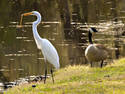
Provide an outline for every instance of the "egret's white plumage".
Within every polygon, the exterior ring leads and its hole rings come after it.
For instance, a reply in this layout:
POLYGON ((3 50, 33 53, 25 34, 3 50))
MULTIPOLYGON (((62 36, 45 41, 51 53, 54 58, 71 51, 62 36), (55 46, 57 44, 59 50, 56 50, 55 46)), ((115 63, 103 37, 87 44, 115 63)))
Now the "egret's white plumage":
MULTIPOLYGON (((41 21, 41 16, 39 12, 35 11, 28 13, 24 13, 23 16, 33 15, 37 16, 37 20, 33 22, 32 26, 33 34, 38 50, 39 48, 42 52, 45 60, 45 64, 46 62, 47 61, 53 65, 54 65, 55 68, 58 69, 60 68, 59 59, 58 53, 57 52, 55 48, 51 43, 49 40, 42 38, 40 36, 37 31, 37 27, 38 25, 41 21)), ((46 81, 47 70, 45 65, 45 79, 46 81)), ((52 74, 52 69, 51 72, 52 74)), ((54 78, 53 81, 54 83, 54 78)), ((52 75, 53 77, 53 74, 52 75)), ((45 84, 45 81, 44 82, 45 84)))
POLYGON ((41 50, 43 54, 45 60, 49 61, 52 65, 53 64, 56 69, 59 69, 60 67, 59 61, 59 57, 57 52, 55 48, 51 43, 49 40, 41 38, 38 33, 37 30, 37 26, 41 21, 41 16, 39 12, 33 11, 33 14, 37 16, 37 19, 34 23, 33 21, 32 31, 33 29, 33 34, 35 41, 37 45, 37 48, 41 50))
POLYGON ((51 64, 55 66, 56 69, 59 69, 60 67, 59 61, 59 57, 57 52, 53 45, 50 43, 51 42, 46 39, 42 39, 42 41, 40 45, 41 46, 41 50, 46 61, 47 59, 51 64))

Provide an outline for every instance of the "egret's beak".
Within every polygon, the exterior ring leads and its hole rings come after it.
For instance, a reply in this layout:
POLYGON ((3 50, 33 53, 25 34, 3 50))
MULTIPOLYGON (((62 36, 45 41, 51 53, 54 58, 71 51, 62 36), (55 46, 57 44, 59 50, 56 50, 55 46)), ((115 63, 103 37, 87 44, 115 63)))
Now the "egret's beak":
POLYGON ((33 15, 33 12, 27 12, 29 13, 25 13, 21 14, 20 25, 18 26, 22 27, 22 24, 23 16, 26 16, 33 15))
POLYGON ((28 13, 21 14, 24 16, 34 15, 33 14, 32 12, 28 12, 28 13))

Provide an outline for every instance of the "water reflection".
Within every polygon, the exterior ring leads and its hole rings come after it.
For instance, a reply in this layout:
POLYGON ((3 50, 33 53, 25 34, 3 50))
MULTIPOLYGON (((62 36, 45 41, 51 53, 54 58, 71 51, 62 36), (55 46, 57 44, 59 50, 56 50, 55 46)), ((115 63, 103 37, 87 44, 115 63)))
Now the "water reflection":
MULTIPOLYGON (((124 20, 125 10, 124 5, 125 1, 123 0, 116 1, 116 0, 78 0, 34 0, 10 0, 9 2, 6 0, 0 0, 0 13, 1 15, 0 24, 0 76, 1 74, 0 80, 1 82, 12 81, 21 77, 32 75, 38 75, 43 74, 44 70, 44 62, 43 57, 41 51, 37 49, 33 36, 32 32, 31 23, 37 18, 29 16, 24 18, 23 23, 23 29, 17 28, 20 18, 20 14, 26 12, 30 11, 35 10, 39 11, 42 15, 42 21, 38 27, 38 30, 41 37, 49 39, 53 44, 56 48, 59 54, 61 67, 64 67, 68 65, 81 64, 86 64, 87 62, 84 56, 84 51, 88 44, 88 27, 85 23, 92 27, 96 27, 100 31, 94 37, 94 42, 103 44, 110 48, 114 49, 108 60, 117 58, 125 56, 125 50, 124 31, 125 33, 124 26, 124 20), (5 5, 8 4, 8 6, 5 5)), ((52 65, 48 64, 48 68, 52 65)))

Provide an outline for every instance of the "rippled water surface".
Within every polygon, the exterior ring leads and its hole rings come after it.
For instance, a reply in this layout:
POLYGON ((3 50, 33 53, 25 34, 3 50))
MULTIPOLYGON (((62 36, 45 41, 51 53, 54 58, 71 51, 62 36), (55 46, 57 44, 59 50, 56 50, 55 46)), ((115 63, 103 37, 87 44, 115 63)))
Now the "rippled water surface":
MULTIPOLYGON (((44 60, 41 51, 37 49, 33 36, 32 31, 32 22, 36 20, 36 17, 28 16, 23 18, 23 28, 18 28, 17 25, 19 24, 20 18, 21 13, 29 12, 33 10, 36 10, 40 12, 42 16, 42 21, 38 27, 38 31, 41 37, 45 38, 51 41, 56 48, 58 52, 60 59, 60 64, 62 68, 68 65, 81 64, 86 64, 87 62, 84 55, 84 51, 88 44, 88 27, 94 27, 100 31, 93 36, 94 43, 100 43, 112 49, 112 52, 107 61, 108 62, 114 59, 125 56, 125 28, 124 24, 125 20, 125 5, 124 7, 125 0, 10 0, 8 3, 8 0, 0 0, 0 18, 1 16, 0 23, 0 82, 13 81, 19 78, 31 75, 40 75, 44 73, 44 60)), ((52 65, 48 64, 48 71, 51 66, 52 65)))

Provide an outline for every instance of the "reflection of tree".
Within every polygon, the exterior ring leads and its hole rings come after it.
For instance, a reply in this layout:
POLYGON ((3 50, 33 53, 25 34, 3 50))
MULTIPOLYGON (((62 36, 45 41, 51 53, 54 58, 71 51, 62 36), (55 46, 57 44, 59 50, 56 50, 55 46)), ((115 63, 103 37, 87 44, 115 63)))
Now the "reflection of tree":
MULTIPOLYGON (((3 72, 0 71, 0 82, 8 82, 8 80, 3 73, 3 72)), ((0 70, 3 68, 1 67, 2 65, 2 60, 3 54, 3 50, 0 46, 0 54, 1 52, 0 57, 0 70)))
POLYGON ((11 10, 10 7, 10 6, 7 0, 0 0, 0 14, 1 18, 0 21, 0 25, 2 25, 7 26, 9 23, 9 11, 11 10), (6 21, 5 22, 5 20, 6 20, 6 21))
POLYGON ((83 20, 83 24, 85 22, 88 22, 88 0, 80 0, 81 4, 80 4, 82 8, 83 19, 82 17, 83 20))
POLYGON ((8 78, 4 76, 2 72, 0 72, 0 82, 8 82, 8 78))
POLYGON ((70 30, 71 26, 71 18, 69 8, 69 1, 67 0, 58 0, 58 5, 61 19, 63 20, 64 24, 64 30, 65 38, 68 39, 70 38, 69 32, 72 30, 70 30))
POLYGON ((68 50, 67 53, 68 51, 67 55, 68 53, 68 59, 70 63, 71 64, 75 64, 77 61, 79 64, 84 62, 83 58, 84 54, 83 50, 80 46, 83 42, 84 44, 84 39, 82 39, 83 35, 82 36, 83 31, 79 29, 78 30, 78 26, 77 23, 81 22, 81 16, 83 20, 85 18, 81 15, 89 15, 87 14, 81 14, 81 9, 83 9, 84 11, 84 9, 80 7, 80 3, 82 5, 79 0, 77 1, 73 0, 73 1, 64 0, 66 1, 62 0, 59 0, 58 3, 59 10, 61 19, 64 25, 64 35, 66 40, 70 40, 72 41, 71 45, 69 42, 68 44, 70 44, 70 45, 67 50, 68 50), (72 2, 72 6, 71 8, 71 4, 72 2), (75 47, 77 48, 72 48, 75 47), (82 56, 82 60, 81 58, 82 56), (71 24, 72 23, 74 24, 71 24), (78 53, 80 54, 77 54, 78 53))
POLYGON ((81 18, 80 7, 79 3, 76 3, 75 1, 71 3, 73 4, 72 7, 72 21, 75 22, 81 22, 81 18))
MULTIPOLYGON (((118 19, 117 16, 118 18, 117 12, 116 8, 117 10, 117 5, 115 4, 117 4, 116 0, 112 0, 112 11, 111 12, 113 20, 113 21, 117 22, 114 24, 117 24, 118 20, 118 19)), ((119 57, 119 53, 120 55, 119 48, 119 41, 118 40, 114 40, 114 47, 118 49, 116 50, 115 51, 115 55, 118 60, 119 57)), ((114 39, 119 39, 119 37, 118 33, 119 33, 118 27, 114 27, 114 30, 117 35, 113 36, 116 38, 114 39)))
POLYGON ((70 26, 71 21, 69 20, 71 20, 69 8, 69 1, 67 0, 59 0, 58 5, 60 13, 61 18, 64 20, 64 26, 65 28, 69 28, 70 26))

